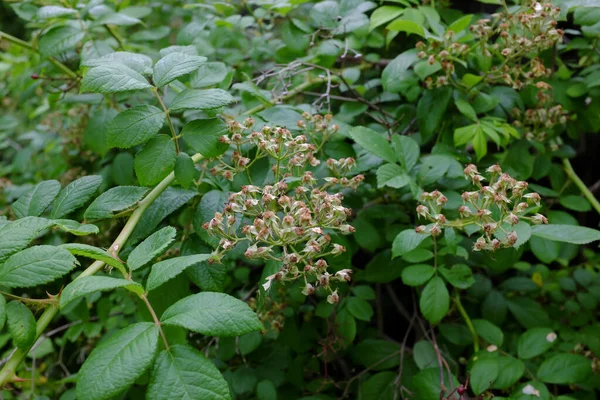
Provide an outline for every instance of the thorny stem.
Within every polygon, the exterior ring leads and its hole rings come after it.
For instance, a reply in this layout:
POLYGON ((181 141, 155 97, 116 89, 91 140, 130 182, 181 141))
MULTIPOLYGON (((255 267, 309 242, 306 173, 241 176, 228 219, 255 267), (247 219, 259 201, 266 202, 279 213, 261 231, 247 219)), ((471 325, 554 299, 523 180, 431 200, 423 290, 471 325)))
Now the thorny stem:
MULTIPOLYGON (((39 49, 34 48, 31 44, 27 42, 17 38, 4 32, 0 31, 0 39, 4 39, 25 49, 39 53, 39 49)), ((70 77, 74 79, 79 79, 80 77, 78 74, 62 63, 53 57, 48 57, 48 60, 58 68, 60 69, 70 77)))
MULTIPOLYGON (((168 176, 161 181, 145 198, 138 203, 138 206, 131 215, 120 233, 109 249, 115 254, 121 249, 129 237, 147 209, 170 185, 175 179, 174 172, 171 172, 168 176)), ((15 375, 16 370, 30 350, 31 346, 26 349, 17 349, 12 355, 0 372, 0 388, 13 379, 15 375)), ((59 306, 54 304, 46 309, 39 318, 36 324, 36 340, 42 335, 59 310, 59 306)), ((101 261, 97 261, 93 263, 75 279, 93 275, 99 271, 104 267, 105 263, 101 261)), ((198 153, 192 156, 192 160, 197 163, 204 157, 198 153)))
POLYGON ((470 318, 466 311, 462 305, 459 294, 458 293, 452 298, 456 306, 464 320, 466 325, 472 336, 473 340, 473 344, 475 353, 479 352, 479 338, 470 318))
POLYGON ((570 162, 567 158, 563 158, 563 163, 565 171, 569 177, 575 184, 580 190, 585 197, 591 204, 596 211, 600 214, 600 203, 598 200, 585 184, 579 177, 573 168, 570 162))
POLYGON ((180 150, 178 142, 178 136, 175 130, 170 116, 170 112, 166 107, 161 97, 158 93, 158 89, 156 88, 152 88, 152 90, 166 116, 172 135, 174 142, 175 142, 176 152, 178 155, 180 152, 180 150))

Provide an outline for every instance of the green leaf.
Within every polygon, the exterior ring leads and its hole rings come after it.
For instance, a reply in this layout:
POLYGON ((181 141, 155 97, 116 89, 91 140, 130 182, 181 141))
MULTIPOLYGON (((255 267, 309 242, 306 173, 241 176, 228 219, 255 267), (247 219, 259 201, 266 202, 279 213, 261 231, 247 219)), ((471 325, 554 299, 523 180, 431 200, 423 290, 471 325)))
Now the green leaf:
POLYGON ((509 356, 500 356, 498 359, 498 367, 499 371, 497 379, 494 382, 492 387, 495 389, 508 389, 518 382, 525 372, 525 365, 522 361, 509 356))
POLYGON ((142 267, 163 253, 171 244, 175 240, 176 232, 175 228, 167 226, 154 233, 137 246, 130 254, 127 260, 128 267, 132 271, 142 267))
POLYGON ((127 148, 144 143, 156 135, 163 125, 165 118, 164 112, 156 107, 149 105, 139 105, 118 114, 109 124, 107 134, 107 139, 109 147, 127 148))
POLYGON ((256 388, 256 392, 257 400, 277 400, 277 390, 275 386, 271 381, 267 380, 263 380, 258 383, 256 388))
POLYGON ((105 66, 110 66, 115 64, 122 64, 143 75, 147 75, 147 72, 151 72, 153 62, 151 58, 143 54, 126 52, 113 52, 115 53, 110 53, 98 58, 86 60, 82 63, 82 66, 90 67, 105 66))
POLYGON ((166 177, 173 169, 175 165, 176 155, 176 148, 175 143, 169 136, 161 134, 149 140, 139 152, 135 156, 135 169, 136 175, 141 185, 146 186, 154 186, 166 177))
POLYGON ((115 213, 129 209, 135 206, 142 198, 148 190, 147 188, 128 186, 120 186, 118 187, 112 188, 103 193, 93 201, 84 213, 84 218, 87 220, 95 220, 109 218, 113 217, 115 213))
POLYGON ((213 110, 228 105, 234 101, 233 97, 228 92, 221 89, 208 89, 204 90, 186 89, 177 95, 173 100, 170 106, 170 110, 176 113, 188 110, 204 110, 202 111, 213 110))
MULTIPOLYGON (((433 368, 424 369, 414 376, 412 382, 416 396, 420 400, 439 400, 440 395, 443 391, 441 385, 440 369, 437 365, 433 368)), ((449 380, 452 380, 452 385, 456 388, 459 384, 455 376, 450 374, 444 369, 443 373, 444 377, 443 381, 445 391, 451 385, 449 380)))
POLYGON ((51 282, 71 271, 78 264, 76 259, 68 251, 58 247, 45 245, 31 247, 15 254, 8 258, 5 263, 0 265, 0 285, 11 288, 22 287, 31 287, 51 282))
POLYGON ((413 357, 416 364, 420 370, 431 368, 437 366, 437 354, 432 344, 426 340, 423 340, 416 342, 413 348, 413 357))
POLYGON ((529 298, 523 297, 515 297, 508 301, 507 304, 509 309, 513 315, 521 325, 528 329, 536 327, 543 327, 552 325, 549 315, 539 303, 529 298))
POLYGON ((116 268, 125 274, 125 268, 123 264, 118 260, 104 250, 90 245, 74 243, 69 243, 58 246, 61 248, 67 250, 72 254, 86 257, 101 261, 108 265, 116 268))
POLYGON ((94 292, 112 290, 118 288, 124 288, 139 295, 145 293, 143 288, 140 284, 130 280, 101 276, 87 276, 76 279, 65 287, 62 292, 60 298, 60 307, 63 309, 74 301, 94 292))
POLYGON ((387 163, 378 168, 376 172, 377 180, 377 187, 380 188, 386 186, 394 188, 401 188, 405 186, 410 183, 410 178, 402 167, 398 166, 397 164, 387 163))
POLYGON ((381 372, 374 375, 360 385, 359 392, 359 398, 363 399, 384 400, 392 400, 395 398, 396 386, 395 382, 396 378, 396 374, 392 372, 388 371, 386 372, 381 372))
POLYGON ((203 88, 217 84, 223 81, 226 77, 228 73, 228 68, 224 63, 220 62, 207 62, 200 67, 197 71, 192 74, 190 84, 192 88, 203 88))
POLYGON ((58 18, 77 14, 77 10, 58 6, 43 6, 38 10, 37 15, 38 19, 45 20, 45 19, 58 18))
POLYGON ((3 295, 0 295, 0 330, 2 330, 3 329, 6 322, 7 315, 6 314, 6 301, 3 295))
POLYGON ((184 153, 180 153, 176 159, 174 170, 176 180, 181 186, 187 189, 193 181, 196 172, 193 160, 188 154, 184 153))
POLYGON ((543 362, 537 372, 537 377, 543 382, 557 384, 572 384, 585 381, 592 373, 591 360, 581 355, 566 353, 555 355, 543 362))
POLYGON ((159 60, 154 67, 153 78, 153 82, 157 87, 161 87, 165 86, 179 77, 190 73, 196 70, 207 61, 206 57, 191 55, 179 52, 175 52, 167 55, 159 60))
POLYGON ((418 60, 416 48, 406 51, 394 58, 384 69, 381 76, 383 89, 392 93, 402 92, 403 87, 402 82, 412 75, 415 75, 408 69, 418 60))
POLYGON ((559 201, 562 206, 568 209, 580 212, 586 212, 591 210, 591 206, 589 202, 583 197, 575 195, 569 195, 565 196, 562 196, 559 201))
POLYGON ((196 254, 198 255, 183 256, 161 261, 153 265, 149 276, 146 285, 147 290, 150 291, 155 289, 169 280, 175 277, 181 273, 187 268, 202 261, 206 261, 210 256, 210 254, 196 254))
POLYGON ((450 269, 443 267, 439 269, 440 272, 447 281, 453 286, 459 289, 466 289, 470 287, 475 283, 475 279, 473 278, 472 271, 470 267, 464 264, 456 264, 450 269))
POLYGON ((24 350, 32 346, 36 338, 36 320, 29 308, 17 301, 10 301, 6 306, 6 318, 8 331, 13 339, 14 344, 20 349, 24 350))
POLYGON ((530 241, 530 246, 531 250, 538 259, 543 262, 548 264, 552 262, 558 258, 560 254, 560 244, 557 242, 537 237, 532 237, 530 241))
POLYGON ((0 262, 2 262, 15 253, 23 249, 42 232, 53 225, 49 219, 34 217, 26 217, 6 224, 0 228, 0 262))
POLYGON ((101 108, 94 111, 86 126, 83 137, 86 147, 102 156, 106 155, 109 149, 106 137, 107 128, 111 120, 117 115, 117 111, 113 109, 107 109, 101 108))
POLYGON ((356 336, 357 327, 356 324, 356 319, 352 315, 347 309, 342 309, 335 317, 336 331, 345 344, 347 345, 351 344, 354 340, 356 336))
POLYGON ((481 130, 479 124, 470 125, 455 129, 453 137, 455 146, 463 146, 470 142, 477 133, 481 130))
POLYGON ((76 386, 77 398, 92 400, 104 400, 112 398, 126 391, 148 368, 154 359, 158 344, 159 331, 155 323, 144 322, 130 325, 102 342, 93 350, 82 366, 77 375, 77 382, 76 386))
POLYGON ((555 241, 577 244, 585 244, 600 240, 600 231, 590 228, 571 225, 555 224, 550 224, 548 225, 537 225, 532 227, 532 235, 538 237, 555 241))
POLYGON ((392 135, 392 145, 396 154, 397 159, 406 171, 410 171, 416 164, 420 154, 420 148, 417 142, 413 138, 406 136, 396 135, 392 135))
POLYGON ((65 232, 70 233, 77 236, 83 236, 91 234, 95 234, 99 233, 99 229, 96 225, 90 224, 82 224, 78 222, 73 220, 63 219, 57 219, 53 221, 54 225, 59 229, 65 232))
POLYGON ((461 113, 470 119, 475 122, 479 120, 478 119, 475 111, 471 105, 467 102, 465 100, 459 99, 455 101, 455 104, 461 113))
POLYGON ((473 319, 472 322, 478 335, 482 338, 487 342, 494 345, 498 346, 502 346, 504 338, 502 330, 498 327, 492 323, 486 320, 482 319, 473 319))
POLYGON ((365 127, 359 126, 351 129, 349 133, 353 140, 370 153, 388 162, 392 163, 396 163, 396 157, 393 148, 383 136, 374 130, 365 127))
POLYGON ((420 305, 420 309, 424 317, 432 324, 439 323, 449 310, 449 300, 450 300, 448 291, 444 282, 441 277, 435 277, 429 281, 422 292, 419 304, 420 305))
POLYGON ((526 331, 519 337, 517 347, 517 353, 519 358, 524 360, 536 357, 546 352, 553 346, 556 339, 556 335, 551 328, 541 327, 543 328, 533 328, 526 331))
POLYGON ((60 183, 55 180, 47 180, 39 183, 19 197, 19 199, 11 205, 17 218, 22 218, 26 216, 37 216, 41 215, 57 196, 61 188, 60 183))
POLYGON ((487 153, 487 139, 486 135, 482 129, 478 129, 473 139, 473 147, 475 151, 478 161, 482 159, 487 153))
POLYGON ((499 372, 499 365, 496 357, 486 358, 480 358, 475 361, 470 372, 470 385, 476 396, 482 393, 492 386, 493 382, 497 379, 499 372))
POLYGON ((398 17, 404 13, 404 9, 396 6, 381 6, 376 9, 370 16, 370 29, 371 31, 377 27, 398 17))
POLYGON ((126 244, 132 246, 149 236, 162 220, 186 203, 199 193, 196 191, 191 191, 178 188, 168 188, 151 204, 141 218, 139 222, 134 229, 126 244))
POLYGON ((220 293, 204 292, 184 298, 175 303, 164 312, 161 318, 161 322, 167 325, 174 325, 181 326, 191 331, 210 336, 237 336, 263 329, 262 323, 246 303, 229 295, 220 293))
POLYGON ((473 17, 473 15, 472 14, 468 14, 456 20, 451 24, 448 27, 446 31, 452 31, 456 34, 457 34, 468 28, 473 17))
POLYGON ((75 45, 85 37, 85 33, 81 29, 66 25, 64 26, 59 26, 52 28, 42 35, 38 41, 38 48, 41 54, 45 57, 55 56, 68 50, 74 49, 75 45))
POLYGON ((103 65, 89 69, 82 80, 81 89, 82 92, 88 91, 102 93, 116 93, 150 88, 152 87, 142 75, 125 65, 118 63, 112 63, 108 65, 103 65))
POLYGON ((173 399, 190 400, 202 399, 211 400, 224 400, 231 399, 227 383, 215 365, 196 349, 188 345, 176 345, 171 347, 170 351, 164 350, 160 353, 154 364, 148 386, 147 395, 147 400, 169 400, 173 399))
POLYGON ((216 157, 226 152, 229 147, 228 144, 219 142, 219 138, 228 133, 227 125, 219 118, 211 119, 199 119, 191 121, 183 127, 181 134, 185 143, 195 151, 201 154, 205 157, 216 157))
POLYGON ((351 297, 347 299, 346 307, 351 314, 356 318, 360 320, 366 321, 370 321, 374 313, 373 309, 369 303, 365 300, 357 297, 351 297))
POLYGON ((476 0, 479 1, 481 3, 497 5, 501 5, 503 4, 502 0, 476 0))
POLYGON ((354 347, 351 354, 353 362, 376 371, 379 371, 396 367, 400 364, 400 356, 401 346, 397 343, 392 342, 388 340, 372 339, 366 339, 354 347), (392 356, 395 352, 397 356, 392 356))
POLYGON ((413 229, 409 229, 401 232, 396 236, 393 242, 392 247, 392 257, 394 258, 405 254, 417 248, 426 238, 431 235, 423 233, 418 233, 413 229))
POLYGON ((414 286, 420 286, 424 284, 429 281, 435 272, 435 270, 432 266, 424 264, 418 264, 409 266, 402 270, 402 280, 405 285, 414 286))
POLYGON ((405 32, 409 34, 415 34, 425 38, 425 31, 422 25, 410 20, 400 19, 396 19, 396 20, 387 25, 386 28, 387 30, 397 32, 405 32))
POLYGON ((426 90, 417 105, 417 117, 421 134, 425 140, 429 139, 435 132, 442 120, 451 98, 452 90, 448 86, 431 90, 426 90))
POLYGON ((55 200, 52 207, 51 218, 58 219, 64 217, 77 209, 87 203, 96 192, 102 183, 102 177, 98 175, 91 175, 82 177, 72 182, 62 189, 55 200))

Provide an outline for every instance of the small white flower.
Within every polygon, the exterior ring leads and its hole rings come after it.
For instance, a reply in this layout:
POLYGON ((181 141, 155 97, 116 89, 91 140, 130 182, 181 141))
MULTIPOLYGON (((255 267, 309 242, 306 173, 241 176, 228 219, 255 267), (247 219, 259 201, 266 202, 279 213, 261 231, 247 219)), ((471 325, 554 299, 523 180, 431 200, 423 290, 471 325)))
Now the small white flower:
POLYGON ((539 390, 538 390, 530 384, 528 384, 522 389, 522 393, 528 395, 532 395, 538 397, 540 397, 540 393, 539 390))
POLYGON ((535 2, 533 5, 533 7, 536 12, 537 13, 541 13, 542 9, 543 11, 543 7, 539 2, 535 2))
POLYGON ((553 343, 557 338, 557 334, 555 332, 551 332, 546 336, 546 340, 551 343, 553 343))
POLYGON ((268 291, 271 285, 273 280, 276 276, 276 274, 274 274, 267 277, 266 278, 266 282, 262 285, 265 291, 268 291))
POLYGON ((490 352, 494 352, 498 350, 498 347, 495 345, 491 345, 487 347, 487 351, 490 352))

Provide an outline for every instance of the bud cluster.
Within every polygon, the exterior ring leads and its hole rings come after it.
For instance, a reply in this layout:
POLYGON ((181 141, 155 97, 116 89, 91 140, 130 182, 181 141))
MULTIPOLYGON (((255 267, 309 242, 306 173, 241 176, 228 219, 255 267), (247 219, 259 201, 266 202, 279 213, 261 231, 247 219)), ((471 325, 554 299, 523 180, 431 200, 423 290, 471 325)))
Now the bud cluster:
POLYGON ((515 180, 508 173, 503 173, 499 165, 494 165, 485 170, 489 175, 489 185, 484 184, 486 178, 479 173, 475 165, 471 164, 464 169, 465 177, 470 180, 477 190, 462 193, 463 205, 458 208, 460 219, 449 221, 441 211, 448 199, 440 192, 436 190, 430 193, 424 192, 421 196, 422 204, 417 207, 417 214, 432 223, 428 226, 421 225, 415 229, 417 233, 427 233, 434 237, 440 236, 444 227, 464 228, 469 225, 478 226, 482 236, 478 238, 474 245, 473 251, 489 250, 493 251, 515 245, 518 239, 516 230, 506 227, 513 227, 523 220, 535 224, 548 224, 547 218, 540 213, 528 217, 531 206, 540 207, 540 194, 533 192, 525 193, 528 186, 528 182, 515 180))
POLYGON ((491 18, 481 19, 471 26, 470 30, 479 43, 470 45, 455 39, 455 32, 448 30, 441 41, 430 41, 427 45, 422 42, 417 43, 418 57, 426 60, 431 65, 439 62, 442 70, 435 79, 431 76, 426 79, 425 84, 428 88, 444 86, 453 83, 456 79, 454 74, 456 62, 467 66, 472 56, 490 58, 498 62, 483 77, 485 82, 505 84, 514 88, 519 89, 551 74, 551 70, 545 67, 536 55, 562 41, 564 31, 556 28, 561 9, 548 3, 533 2, 530 7, 522 8, 522 11, 512 14, 505 12, 501 12, 491 15, 491 18))

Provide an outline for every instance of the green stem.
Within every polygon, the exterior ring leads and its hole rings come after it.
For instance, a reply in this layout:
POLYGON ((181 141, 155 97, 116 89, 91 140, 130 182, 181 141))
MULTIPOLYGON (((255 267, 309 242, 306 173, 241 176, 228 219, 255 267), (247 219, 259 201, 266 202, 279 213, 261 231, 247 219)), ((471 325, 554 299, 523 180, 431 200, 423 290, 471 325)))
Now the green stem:
POLYGON ((323 77, 307 81, 299 85, 282 96, 276 98, 267 103, 257 106, 244 112, 243 115, 251 115, 261 111, 273 105, 279 101, 287 100, 297 95, 305 90, 311 86, 321 83, 325 82, 329 79, 327 77, 323 77))
POLYGON ((152 317, 154 322, 158 329, 162 340, 166 350, 167 350, 169 353, 170 349, 168 342, 164 333, 162 329, 160 321, 157 316, 151 304, 144 293, 140 297, 143 301, 148 309, 152 317))
POLYGON ((570 162, 567 158, 563 158, 563 163, 565 171, 569 177, 575 184, 580 190, 585 197, 591 204, 596 211, 600 214, 600 203, 598 200, 585 184, 579 177, 573 168, 570 162))
MULTIPOLYGON (((115 254, 121 249, 131 234, 146 210, 166 189, 175 179, 174 172, 171 172, 168 176, 161 181, 145 198, 138 203, 138 206, 129 218, 123 229, 113 243, 110 248, 115 254)), ((26 349, 17 349, 0 371, 0 388, 12 380, 18 367, 30 350, 31 346, 26 349)), ((41 336, 53 319, 59 310, 59 306, 54 304, 46 309, 39 318, 36 324, 36 341, 41 336)), ((100 261, 96 261, 80 274, 76 279, 93 275, 102 269, 105 264, 100 261)), ((204 157, 198 153, 192 156, 192 161, 197 162, 204 157)))
MULTIPOLYGON (((4 39, 10 42, 26 49, 34 52, 39 53, 39 50, 34 48, 31 44, 15 37, 4 32, 0 31, 0 39, 4 39)), ((53 57, 48 57, 48 60, 58 68, 60 69, 70 77, 74 79, 79 79, 80 76, 75 72, 59 61, 53 57)))
POLYGON ((175 130, 170 116, 170 112, 166 107, 161 97, 158 93, 158 89, 156 88, 152 88, 152 90, 166 116, 172 135, 174 142, 175 142, 176 152, 178 155, 180 152, 180 150, 178 142, 178 136, 175 130))
POLYGON ((479 350, 479 338, 470 318, 463 306, 460 299, 460 296, 457 292, 453 299, 456 306, 464 320, 466 325, 472 336, 474 345, 474 350, 476 354, 479 350))

